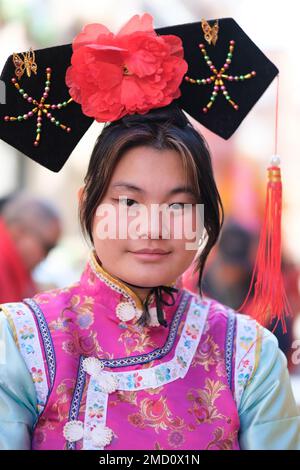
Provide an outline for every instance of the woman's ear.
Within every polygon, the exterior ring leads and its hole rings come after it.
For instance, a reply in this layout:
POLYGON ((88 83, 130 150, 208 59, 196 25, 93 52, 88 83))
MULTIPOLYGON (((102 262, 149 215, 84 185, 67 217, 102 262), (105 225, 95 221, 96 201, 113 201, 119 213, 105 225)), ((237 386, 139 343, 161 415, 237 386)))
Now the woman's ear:
POLYGON ((79 203, 79 205, 82 201, 83 194, 84 188, 82 185, 79 189, 77 194, 79 203))

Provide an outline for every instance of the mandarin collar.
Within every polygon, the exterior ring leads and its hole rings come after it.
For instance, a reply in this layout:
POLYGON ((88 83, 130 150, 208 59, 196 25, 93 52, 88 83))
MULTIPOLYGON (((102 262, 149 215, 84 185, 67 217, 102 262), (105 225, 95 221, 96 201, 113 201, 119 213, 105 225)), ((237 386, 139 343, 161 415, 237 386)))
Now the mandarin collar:
MULTIPOLYGON (((104 269, 102 265, 98 260, 95 250, 91 250, 86 267, 81 276, 81 285, 83 285, 91 295, 95 295, 99 294, 104 295, 106 305, 112 308, 114 308, 122 299, 131 304, 137 311, 143 311, 144 302, 126 283, 114 276, 104 269)), ((177 279, 170 284, 165 285, 178 288, 178 291, 173 294, 176 304, 177 297, 179 294, 181 286, 181 275, 177 279)), ((155 307, 155 296, 153 292, 148 302, 148 304, 155 307)), ((163 293, 167 300, 169 299, 168 294, 163 293)))

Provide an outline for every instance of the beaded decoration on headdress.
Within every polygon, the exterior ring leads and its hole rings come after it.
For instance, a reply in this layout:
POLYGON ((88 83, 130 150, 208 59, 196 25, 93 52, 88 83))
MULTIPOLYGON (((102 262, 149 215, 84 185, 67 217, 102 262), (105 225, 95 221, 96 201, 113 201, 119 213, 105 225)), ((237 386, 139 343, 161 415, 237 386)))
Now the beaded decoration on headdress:
POLYGON ((229 69, 232 59, 234 50, 235 42, 234 40, 230 40, 229 44, 229 48, 226 60, 223 66, 218 71, 208 55, 206 50, 204 44, 200 43, 199 47, 207 65, 213 73, 210 77, 199 79, 194 79, 188 76, 185 76, 185 80, 189 83, 199 85, 214 84, 213 91, 210 97, 209 101, 206 106, 202 108, 203 112, 207 113, 212 106, 219 92, 222 92, 223 96, 234 109, 238 111, 239 107, 238 104, 232 99, 228 92, 224 83, 224 80, 227 80, 231 82, 235 82, 242 81, 255 77, 256 73, 254 70, 243 75, 229 75, 225 72, 229 69))
MULTIPOLYGON (((59 110, 65 108, 73 99, 71 98, 61 103, 55 104, 45 103, 50 91, 52 69, 49 67, 46 68, 46 78, 44 90, 40 99, 38 100, 30 96, 19 84, 16 78, 14 76, 11 80, 12 83, 23 98, 30 104, 35 106, 30 111, 22 115, 14 116, 5 115, 4 120, 6 122, 21 122, 37 115, 36 135, 34 143, 34 146, 38 146, 41 138, 43 116, 46 117, 52 123, 66 132, 70 132, 71 128, 60 122, 57 118, 53 116, 50 110, 59 110)), ((20 58, 17 54, 13 54, 13 61, 16 66, 16 74, 18 79, 20 79, 26 69, 28 77, 30 77, 30 72, 32 69, 36 75, 37 65, 32 62, 34 59, 34 55, 30 62, 24 62, 24 67, 23 71, 20 67, 19 61, 16 62, 16 55, 20 58)))

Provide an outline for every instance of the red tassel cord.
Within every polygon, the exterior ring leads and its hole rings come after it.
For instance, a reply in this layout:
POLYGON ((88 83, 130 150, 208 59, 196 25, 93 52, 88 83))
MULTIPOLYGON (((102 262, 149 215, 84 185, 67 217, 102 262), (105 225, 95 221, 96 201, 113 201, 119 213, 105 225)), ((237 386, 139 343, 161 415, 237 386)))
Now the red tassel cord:
POLYGON ((271 326, 275 319, 275 324, 272 331, 275 331, 280 321, 285 334, 287 331, 285 318, 291 315, 291 308, 285 290, 281 265, 281 226, 282 204, 282 188, 280 164, 280 159, 277 154, 278 130, 279 76, 277 76, 276 105, 275 110, 274 155, 271 160, 271 165, 268 169, 268 179, 266 201, 263 224, 258 245, 258 249, 249 290, 246 298, 239 310, 250 315, 264 326, 271 326), (253 298, 249 299, 254 287, 253 298))
MULTIPOLYGON (((275 320, 276 320, 273 332, 281 321, 284 334, 287 331, 285 318, 291 314, 291 309, 286 295, 281 268, 281 223, 282 201, 282 193, 281 172, 279 166, 275 165, 268 168, 268 176, 267 193, 263 225, 259 242, 258 249, 249 290, 246 298, 239 310, 250 315, 264 326, 268 326, 275 320), (254 292, 253 299, 248 300, 254 286, 254 292)), ((276 156, 272 160, 279 160, 276 156)))

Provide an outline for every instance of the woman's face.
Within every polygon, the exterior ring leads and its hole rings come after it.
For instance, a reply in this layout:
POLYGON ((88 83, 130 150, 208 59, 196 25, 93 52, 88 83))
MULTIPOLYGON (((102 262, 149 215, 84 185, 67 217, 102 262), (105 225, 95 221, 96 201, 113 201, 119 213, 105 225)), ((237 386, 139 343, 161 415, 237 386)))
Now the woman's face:
POLYGON ((150 287, 171 283, 175 280, 186 270, 193 260, 197 252, 198 242, 202 233, 196 235, 196 222, 197 200, 192 190, 188 192, 183 192, 186 186, 184 169, 179 153, 172 149, 160 150, 145 146, 139 146, 129 150, 122 156, 115 169, 107 191, 98 208, 93 223, 93 237, 96 253, 104 268, 111 274, 129 283, 141 286, 150 287), (166 254, 158 257, 138 255, 136 251, 149 248, 165 250, 166 254), (103 226, 107 232, 108 226, 104 222, 109 220, 109 238, 103 238, 103 226), (158 208, 165 208, 165 217, 158 215, 158 208), (110 219, 107 218, 108 214, 103 208, 109 208, 110 219), (183 209, 183 204, 194 204, 183 209), (176 193, 175 188, 183 188, 176 193), (189 232, 184 228, 184 223, 189 232))

